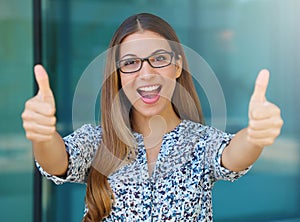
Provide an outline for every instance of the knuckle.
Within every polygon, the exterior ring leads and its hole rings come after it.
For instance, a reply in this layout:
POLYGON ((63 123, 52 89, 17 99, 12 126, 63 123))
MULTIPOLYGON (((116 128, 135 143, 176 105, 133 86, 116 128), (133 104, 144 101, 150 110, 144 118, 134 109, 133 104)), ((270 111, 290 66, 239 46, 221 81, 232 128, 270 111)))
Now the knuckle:
POLYGON ((280 118, 279 123, 280 127, 284 125, 284 123, 283 119, 280 118))
POLYGON ((275 130, 274 134, 275 138, 279 136, 281 132, 281 130, 279 129, 277 130, 275 130))
POLYGON ((22 125, 25 130, 27 130, 28 129, 27 124, 27 122, 23 122, 23 124, 22 125))
POLYGON ((22 116, 22 118, 25 122, 25 120, 28 121, 35 120, 35 112, 30 110, 24 110, 24 111, 21 116, 22 116))
POLYGON ((31 119, 32 118, 32 114, 31 116, 30 112, 24 111, 21 116, 23 121, 27 121, 31 119))
POLYGON ((32 140, 33 139, 32 134, 33 133, 27 132, 26 133, 26 137, 27 139, 32 140))
POLYGON ((253 123, 256 122, 252 119, 250 119, 248 123, 250 125, 248 126, 252 128, 253 127, 254 127, 255 124, 253 123))
POLYGON ((268 138, 266 141, 266 145, 268 146, 273 144, 275 140, 275 138, 268 138))
POLYGON ((54 107, 50 106, 48 106, 46 110, 47 114, 50 115, 54 115, 56 111, 54 107))
POLYGON ((53 115, 53 110, 50 106, 48 109, 47 107, 47 114, 49 115, 53 115))
POLYGON ((54 115, 51 119, 51 124, 54 125, 56 124, 56 117, 54 115))
POLYGON ((284 122, 283 121, 281 118, 279 118, 274 121, 273 122, 273 126, 277 128, 281 128, 284 122))
POLYGON ((27 119, 27 112, 25 110, 23 113, 22 111, 21 117, 23 120, 27 119))
POLYGON ((24 123, 23 121, 23 128, 27 131, 31 129, 31 124, 29 122, 25 121, 24 123))
POLYGON ((279 107, 275 106, 275 110, 278 115, 281 115, 281 111, 279 107))
POLYGON ((50 128, 50 131, 51 135, 54 134, 55 130, 56 132, 56 127, 54 126, 50 128))
POLYGON ((25 108, 28 108, 30 106, 31 100, 27 100, 25 103, 25 108))
POLYGON ((261 144, 264 146, 269 146, 273 144, 275 140, 275 137, 271 136, 264 138, 261 140, 261 144))
POLYGON ((47 123, 48 121, 49 126, 55 126, 56 124, 56 117, 55 116, 51 116, 50 118, 49 116, 47 123))
POLYGON ((25 110, 26 108, 29 109, 32 107, 33 102, 33 98, 28 100, 25 102, 25 110))

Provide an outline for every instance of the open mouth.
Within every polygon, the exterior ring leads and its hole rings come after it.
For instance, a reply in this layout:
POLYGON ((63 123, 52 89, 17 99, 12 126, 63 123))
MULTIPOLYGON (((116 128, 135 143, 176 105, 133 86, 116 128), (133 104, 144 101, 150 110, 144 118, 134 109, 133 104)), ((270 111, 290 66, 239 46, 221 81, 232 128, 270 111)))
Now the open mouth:
POLYGON ((152 86, 147 86, 138 88, 137 91, 141 96, 143 101, 146 103, 152 103, 156 102, 159 98, 159 94, 161 90, 162 86, 160 85, 150 85, 152 86))

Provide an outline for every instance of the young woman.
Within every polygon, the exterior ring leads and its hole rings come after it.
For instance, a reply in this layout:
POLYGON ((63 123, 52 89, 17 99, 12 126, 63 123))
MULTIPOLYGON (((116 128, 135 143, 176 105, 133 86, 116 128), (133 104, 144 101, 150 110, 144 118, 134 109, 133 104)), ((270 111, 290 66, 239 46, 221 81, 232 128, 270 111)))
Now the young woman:
POLYGON ((84 125, 69 136, 63 138, 56 132, 55 103, 46 72, 41 65, 35 66, 35 74, 39 87, 38 94, 26 102, 25 109, 22 116, 27 138, 32 141, 34 156, 41 173, 58 184, 66 182, 87 183, 85 221, 212 221, 212 185, 220 179, 233 181, 246 173, 259 156, 264 146, 271 145, 279 134, 283 123, 279 108, 266 100, 265 96, 269 75, 268 71, 262 70, 257 78, 255 88, 249 104, 249 125, 234 136, 204 125, 200 105, 187 64, 184 52, 174 31, 164 20, 151 14, 144 13, 129 17, 119 27, 111 40, 101 97, 101 126, 84 125))

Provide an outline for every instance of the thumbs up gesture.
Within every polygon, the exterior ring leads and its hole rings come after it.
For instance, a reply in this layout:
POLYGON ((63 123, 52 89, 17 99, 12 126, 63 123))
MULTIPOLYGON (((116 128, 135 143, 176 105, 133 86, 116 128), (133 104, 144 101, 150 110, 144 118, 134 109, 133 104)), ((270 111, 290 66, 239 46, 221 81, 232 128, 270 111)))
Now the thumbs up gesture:
POLYGON ((25 108, 22 114, 23 124, 26 133, 26 137, 33 142, 45 142, 50 141, 56 131, 55 103, 54 97, 52 91, 50 87, 48 75, 44 68, 40 65, 36 65, 34 68, 35 76, 39 89, 36 96, 28 100, 25 104, 25 108))
POLYGON ((261 70, 256 80, 254 91, 250 100, 249 107, 249 124, 247 130, 247 137, 248 141, 257 146, 262 147, 272 145, 277 137, 280 133, 283 123, 283 121, 281 117, 280 110, 275 104, 268 102, 265 96, 269 80, 269 74, 268 70, 261 70))

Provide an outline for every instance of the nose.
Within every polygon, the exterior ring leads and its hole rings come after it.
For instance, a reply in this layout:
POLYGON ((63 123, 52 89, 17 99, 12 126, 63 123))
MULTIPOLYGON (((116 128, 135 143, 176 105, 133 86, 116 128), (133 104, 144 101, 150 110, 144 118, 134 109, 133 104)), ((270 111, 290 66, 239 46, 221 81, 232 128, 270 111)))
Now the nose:
POLYGON ((154 71, 153 67, 151 67, 151 66, 147 60, 145 60, 142 62, 142 66, 139 72, 139 76, 142 78, 147 79, 151 78, 152 75, 153 77, 154 71))

